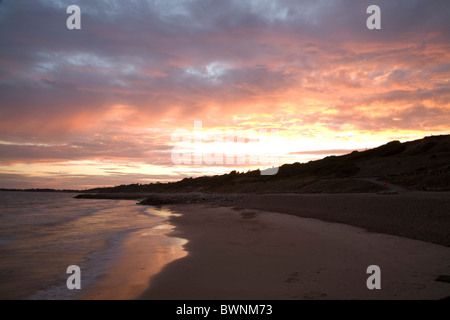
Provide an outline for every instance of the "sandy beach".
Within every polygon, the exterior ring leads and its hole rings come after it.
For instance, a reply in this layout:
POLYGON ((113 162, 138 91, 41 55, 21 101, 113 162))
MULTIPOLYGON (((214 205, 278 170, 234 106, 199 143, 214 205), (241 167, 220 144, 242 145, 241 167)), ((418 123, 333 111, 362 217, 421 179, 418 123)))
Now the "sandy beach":
POLYGON ((297 195, 256 195, 231 207, 209 204, 173 205, 168 208, 181 215, 170 218, 172 223, 176 227, 171 236, 188 240, 185 246, 186 256, 170 263, 151 279, 148 288, 138 299, 440 299, 450 296, 450 283, 435 281, 440 276, 450 275, 450 248, 441 244, 447 244, 448 230, 448 211, 440 211, 449 204, 448 195, 410 196, 424 205, 430 200, 438 205, 434 207, 427 204, 429 210, 419 214, 421 206, 416 209, 414 200, 408 201, 408 195, 397 198, 375 195, 297 195), (369 290, 365 284, 369 276, 366 272, 369 265, 378 265, 381 269, 381 290, 369 290), (423 237, 429 232, 434 243, 411 239, 423 237), (337 222, 351 221, 360 228, 337 222), (390 212, 383 211, 384 205, 392 208, 390 212), (270 212, 266 210, 284 212, 289 214, 270 212), (389 231, 384 233, 369 232, 365 229, 378 232, 389 231), (440 227, 433 231, 433 224, 440 227), (399 237, 405 233, 409 238, 399 237), (340 215, 335 212, 348 212, 340 215))
POLYGON ((255 209, 283 213, 308 218, 313 218, 331 222, 342 223, 363 228, 372 232, 395 235, 442 245, 450 247, 450 192, 402 192, 397 194, 377 194, 373 193, 351 194, 261 194, 249 195, 242 201, 234 204, 240 208, 255 209))

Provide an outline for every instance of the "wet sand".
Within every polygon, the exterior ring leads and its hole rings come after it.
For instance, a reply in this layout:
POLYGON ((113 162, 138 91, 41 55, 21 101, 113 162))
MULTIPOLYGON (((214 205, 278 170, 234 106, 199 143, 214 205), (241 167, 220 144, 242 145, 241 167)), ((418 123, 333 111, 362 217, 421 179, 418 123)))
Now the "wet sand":
MULTIPOLYGON (((176 228, 170 236, 187 239, 185 247, 188 255, 169 264, 150 280, 149 287, 138 299, 337 299, 439 299, 450 296, 450 283, 434 281, 441 275, 450 275, 450 248, 440 245, 387 234, 372 233, 364 229, 342 224, 248 208, 266 204, 254 200, 238 204, 240 209, 207 204, 199 205, 175 205, 168 207, 183 215, 170 218, 176 228), (369 290, 365 284, 369 275, 366 271, 369 265, 378 265, 381 269, 381 290, 369 290)), ((372 225, 384 225, 384 218, 362 206, 360 215, 372 216, 372 225)), ((289 207, 289 203, 278 200, 271 205, 289 207)), ((392 212, 392 216, 409 214, 397 209, 392 212)), ((295 200, 290 208, 295 211, 295 200)), ((404 227, 398 226, 400 234, 404 227)), ((440 222, 447 221, 445 216, 440 222)))
POLYGON ((85 271, 88 272, 99 265, 105 265, 105 269, 101 271, 101 276, 94 280, 94 284, 81 290, 76 299, 87 300, 129 300, 137 298, 148 286, 149 279, 160 272, 164 266, 173 261, 182 258, 188 254, 182 247, 187 241, 181 238, 165 236, 174 229, 174 226, 167 221, 168 217, 174 214, 170 211, 161 208, 155 209, 148 207, 151 214, 157 215, 160 220, 159 224, 150 228, 140 228, 133 232, 128 233, 123 239, 117 240, 113 246, 111 255, 105 255, 105 252, 94 253, 87 258, 93 262, 85 271))
MULTIPOLYGON (((82 291, 78 299, 85 300, 129 300, 137 298, 148 286, 148 282, 150 278, 158 273, 167 264, 183 257, 188 253, 182 249, 182 245, 187 241, 173 237, 168 237, 164 240, 157 236, 159 232, 149 229, 134 233, 128 236, 124 243, 120 245, 120 251, 114 259, 110 268, 96 284, 82 291)), ((165 232, 169 232, 168 228, 165 232)))

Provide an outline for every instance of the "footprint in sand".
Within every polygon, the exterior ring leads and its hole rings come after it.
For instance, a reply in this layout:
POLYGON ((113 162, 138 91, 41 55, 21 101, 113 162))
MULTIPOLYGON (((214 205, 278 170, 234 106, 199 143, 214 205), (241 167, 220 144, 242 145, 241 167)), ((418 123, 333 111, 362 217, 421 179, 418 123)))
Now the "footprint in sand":
POLYGON ((256 212, 242 212, 241 214, 242 218, 247 219, 255 218, 257 214, 256 212))
POLYGON ((299 281, 299 272, 294 272, 290 274, 289 274, 288 278, 285 281, 285 282, 290 283, 294 283, 299 281))
POLYGON ((322 299, 327 297, 327 294, 315 291, 311 291, 303 296, 303 298, 307 300, 311 300, 322 299))
POLYGON ((442 282, 450 283, 450 275, 439 275, 435 280, 435 281, 442 282))

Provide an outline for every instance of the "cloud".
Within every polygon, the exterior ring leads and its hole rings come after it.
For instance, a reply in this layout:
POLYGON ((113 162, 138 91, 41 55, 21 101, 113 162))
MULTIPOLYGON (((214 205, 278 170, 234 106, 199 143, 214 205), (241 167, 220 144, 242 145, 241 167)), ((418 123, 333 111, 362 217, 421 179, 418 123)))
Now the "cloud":
POLYGON ((122 173, 113 173, 108 175, 78 174, 67 174, 54 172, 52 173, 46 173, 45 176, 35 176, 24 174, 4 173, 0 173, 0 188, 4 187, 9 188, 41 188, 64 189, 76 189, 80 190, 93 188, 99 186, 111 186, 125 184, 132 184, 137 183, 146 184, 150 182, 157 181, 163 182, 172 179, 172 176, 168 175, 151 175, 143 173, 126 174, 122 173))
POLYGON ((239 126, 257 128, 276 124, 287 137, 294 138, 301 132, 311 136, 319 134, 317 139, 332 139, 343 132, 371 132, 376 135, 383 131, 422 132, 448 132, 450 60, 450 8, 445 0, 425 1, 365 1, 338 0, 334 1, 260 0, 119 1, 19 1, 3 1, 0 13, 0 161, 4 164, 95 159, 140 159, 160 165, 169 165, 170 134, 173 130, 192 126, 192 120, 202 120, 211 127, 222 128, 239 126), (366 28, 366 7, 377 3, 382 9, 382 30, 371 31, 366 28), (66 29, 66 6, 78 4, 82 12, 82 30, 72 31, 66 29))
POLYGON ((341 155, 348 154, 356 150, 352 149, 331 149, 329 150, 320 150, 304 151, 292 152, 289 154, 296 155, 341 155))
POLYGON ((28 143, 24 144, 0 143, 0 164, 31 163, 37 163, 42 162, 46 163, 68 161, 93 160, 121 160, 125 159, 132 160, 139 160, 145 162, 151 162, 157 164, 166 164, 170 163, 170 152, 173 147, 166 145, 153 144, 151 140, 147 141, 138 137, 126 136, 113 139, 109 137, 98 137, 94 140, 81 141, 68 144, 42 144, 28 143), (161 162, 161 158, 167 160, 161 162))

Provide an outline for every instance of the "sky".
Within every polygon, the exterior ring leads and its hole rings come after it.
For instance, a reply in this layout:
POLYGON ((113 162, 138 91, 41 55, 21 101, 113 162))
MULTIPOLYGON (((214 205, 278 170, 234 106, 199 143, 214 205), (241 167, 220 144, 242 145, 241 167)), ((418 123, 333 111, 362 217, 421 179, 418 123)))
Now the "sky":
POLYGON ((153 0, 92 1, 60 0, 2 0, 0 4, 0 188, 62 188, 81 189, 122 184, 176 181, 189 176, 208 175, 270 167, 277 164, 303 162, 378 146, 393 140, 407 141, 450 132, 450 3, 446 0, 355 1, 351 0, 153 0), (366 25, 368 6, 374 4, 381 8, 381 29, 369 30, 366 25), (68 30, 66 8, 77 4, 81 11, 81 29, 68 30), (216 155, 215 162, 205 160, 207 154, 216 155), (238 162, 236 154, 245 155, 245 163, 238 162), (183 155, 184 162, 178 161, 174 154, 183 155), (199 153, 202 157, 197 163, 194 159, 199 153))

